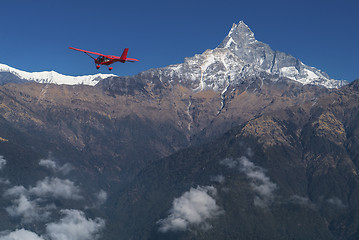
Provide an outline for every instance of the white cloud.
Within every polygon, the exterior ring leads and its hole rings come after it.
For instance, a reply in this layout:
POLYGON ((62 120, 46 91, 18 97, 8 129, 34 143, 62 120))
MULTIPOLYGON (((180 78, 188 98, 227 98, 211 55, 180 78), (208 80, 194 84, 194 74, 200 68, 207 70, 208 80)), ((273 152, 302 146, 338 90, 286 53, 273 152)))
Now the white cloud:
POLYGON ((215 175, 217 176, 213 176, 209 179, 213 182, 216 182, 221 184, 225 182, 225 177, 222 175, 215 175))
POLYGON ((0 156, 0 170, 6 165, 6 161, 3 156, 0 156))
POLYGON ((39 161, 39 165, 53 170, 57 168, 57 166, 56 162, 50 159, 42 159, 39 161))
POLYGON ((57 178, 49 178, 47 177, 41 181, 38 181, 35 187, 30 187, 27 189, 23 186, 15 186, 5 191, 4 196, 18 196, 26 194, 33 195, 40 197, 48 197, 61 198, 77 200, 78 199, 82 199, 82 196, 80 196, 80 188, 71 181, 66 179, 65 180, 57 178))
POLYGON ((76 200, 83 198, 80 195, 80 190, 74 183, 69 180, 63 180, 56 178, 46 178, 43 180, 36 183, 38 184, 34 187, 30 187, 27 189, 23 186, 15 186, 5 191, 4 196, 11 199, 12 205, 6 208, 7 213, 14 218, 20 218, 22 223, 27 223, 35 221, 46 221, 51 214, 52 210, 56 208, 55 204, 46 204, 45 198, 60 198, 76 200))
POLYGON ((8 179, 0 178, 0 184, 2 184, 6 185, 10 184, 10 181, 8 179))
POLYGON ((12 200, 13 205, 9 207, 6 208, 7 213, 12 217, 19 217, 21 218, 21 222, 25 223, 29 223, 34 221, 36 220, 40 220, 45 221, 50 215, 51 214, 49 210, 55 208, 55 206, 51 205, 46 205, 48 206, 41 207, 38 205, 36 200, 33 201, 23 194, 22 194, 17 198, 12 200))
POLYGON ((52 170, 55 172, 59 172, 65 175, 67 174, 74 169, 71 164, 67 163, 63 164, 65 165, 59 166, 54 160, 50 159, 42 159, 39 161, 39 165, 52 170))
MULTIPOLYGON (((236 168, 241 172, 245 174, 250 181, 250 184, 252 188, 257 195, 254 199, 254 205, 261 207, 266 207, 273 201, 275 196, 274 191, 278 188, 276 184, 272 182, 268 176, 266 176, 265 172, 266 170, 261 167, 255 165, 253 162, 249 161, 247 157, 243 156, 238 159, 227 158, 220 161, 220 164, 224 165, 231 169, 236 168)), ((252 150, 248 149, 247 153, 249 156, 253 155, 252 150)))
POLYGON ((46 230, 47 234, 51 240, 81 240, 98 239, 100 231, 105 227, 105 221, 100 218, 96 218, 95 220, 87 219, 82 211, 76 210, 71 210, 65 209, 67 210, 61 210, 61 213, 65 215, 59 222, 55 223, 51 223, 46 226, 46 230))
POLYGON ((82 196, 80 196, 80 190, 72 181, 68 180, 64 180, 57 178, 50 178, 46 177, 44 180, 40 181, 37 182, 36 186, 29 189, 29 192, 36 195, 40 197, 46 197, 46 196, 58 198, 72 199, 75 200, 82 199, 82 196))
POLYGON ((0 236, 0 240, 44 240, 43 238, 39 236, 35 233, 24 229, 19 229, 21 230, 16 230, 6 235, 0 236))
POLYGON ((105 227, 105 221, 100 218, 96 218, 95 220, 87 219, 82 211, 74 210, 63 210, 59 212, 64 215, 65 215, 59 222, 47 224, 46 228, 46 232, 44 235, 40 236, 33 232, 24 229, 16 230, 12 232, 4 232, 0 233, 0 240, 91 240, 98 239, 100 235, 100 231, 105 227))
POLYGON ((328 198, 327 202, 339 208, 344 208, 345 206, 342 201, 338 198, 336 197, 334 197, 329 199, 328 198))
POLYGON ((237 167, 238 163, 239 162, 231 158, 226 158, 222 160, 221 159, 220 164, 227 166, 227 167, 232 169, 236 167, 237 167))
POLYGON ((251 148, 248 148, 247 150, 247 154, 249 157, 253 157, 254 155, 254 154, 251 148))
POLYGON ((66 175, 74 169, 74 167, 69 163, 65 163, 65 164, 59 167, 58 172, 59 170, 62 174, 66 175))
POLYGON ((97 204, 100 205, 104 204, 106 202, 107 198, 107 193, 103 190, 101 188, 100 193, 99 191, 96 195, 97 200, 98 200, 97 204))
MULTIPOLYGON (((52 200, 58 198, 74 200, 81 200, 85 199, 80 194, 80 188, 71 181, 64 179, 46 177, 42 180, 37 182, 35 186, 30 186, 26 188, 23 186, 15 186, 8 189, 4 192, 3 196, 11 200, 11 206, 5 208, 10 217, 17 218, 23 223, 33 223, 37 221, 48 221, 51 215, 56 210, 56 206, 52 200)), ((76 210, 59 210, 65 216, 57 222, 46 224, 46 231, 43 235, 39 236, 35 233, 23 229, 14 231, 0 232, 0 240, 15 240, 19 239, 40 240, 89 240, 97 239, 100 232, 105 226, 105 222, 102 218, 91 219, 87 219, 82 211, 76 210)), ((98 204, 103 204, 107 199, 107 194, 104 190, 100 190, 96 195, 98 204)), ((42 164, 50 167, 57 166, 51 161, 42 161, 42 164)))
POLYGON ((27 193, 27 189, 23 186, 15 186, 5 191, 4 196, 19 196, 24 194, 27 193))
POLYGON ((269 205, 274 199, 274 192, 277 188, 277 185, 271 181, 269 177, 265 173, 265 169, 255 165, 254 163, 250 161, 245 157, 241 157, 239 160, 239 165, 240 163, 239 170, 244 173, 245 173, 247 177, 251 180, 251 186, 253 190, 257 193, 257 195, 254 200, 254 205, 261 207, 265 207, 269 205))
POLYGON ((13 200, 14 205, 10 207, 6 208, 6 210, 10 216, 15 217, 23 216, 23 222, 29 222, 33 219, 38 219, 39 215, 38 214, 37 207, 35 203, 30 201, 25 195, 20 195, 18 199, 13 200))
POLYGON ((289 198, 289 202, 294 204, 306 206, 311 208, 315 208, 315 204, 312 203, 309 198, 300 196, 298 195, 293 195, 289 198))
POLYGON ((208 220, 212 219, 218 216, 224 212, 216 203, 215 199, 209 195, 216 196, 216 189, 211 186, 202 187, 198 186, 197 188, 191 188, 190 191, 185 192, 181 197, 174 199, 172 209, 170 210, 170 214, 167 218, 159 220, 158 223, 160 225, 159 232, 176 231, 183 231, 187 230, 190 226, 198 226, 204 229, 208 229, 210 226, 208 220))

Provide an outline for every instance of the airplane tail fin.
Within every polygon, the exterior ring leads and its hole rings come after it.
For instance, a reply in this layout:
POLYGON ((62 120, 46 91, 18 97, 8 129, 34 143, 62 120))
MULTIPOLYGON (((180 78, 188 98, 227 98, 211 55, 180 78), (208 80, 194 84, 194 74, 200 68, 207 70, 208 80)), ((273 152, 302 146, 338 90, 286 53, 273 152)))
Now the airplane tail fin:
POLYGON ((126 60, 128 51, 128 48, 125 48, 121 56, 121 60, 126 60))

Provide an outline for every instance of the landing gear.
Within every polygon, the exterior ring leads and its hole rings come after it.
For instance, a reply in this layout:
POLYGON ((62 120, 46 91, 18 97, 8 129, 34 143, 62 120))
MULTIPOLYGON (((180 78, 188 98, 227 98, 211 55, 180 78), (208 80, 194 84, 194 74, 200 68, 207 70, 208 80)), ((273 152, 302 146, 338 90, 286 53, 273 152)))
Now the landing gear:
POLYGON ((96 69, 99 69, 100 67, 100 65, 98 65, 97 64, 96 69))
POLYGON ((111 71, 113 68, 114 67, 109 67, 109 71, 111 71))

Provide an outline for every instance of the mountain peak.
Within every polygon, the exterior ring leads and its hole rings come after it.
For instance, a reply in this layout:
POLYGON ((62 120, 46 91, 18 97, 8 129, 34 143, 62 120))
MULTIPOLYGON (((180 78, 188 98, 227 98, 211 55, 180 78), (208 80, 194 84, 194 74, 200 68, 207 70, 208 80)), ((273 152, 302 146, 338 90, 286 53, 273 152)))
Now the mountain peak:
POLYGON ((230 48, 237 45, 239 46, 243 46, 256 42, 256 40, 254 36, 254 34, 248 26, 242 21, 241 21, 237 24, 233 23, 231 30, 223 41, 218 47, 219 48, 230 48))
POLYGON ((242 21, 237 24, 233 24, 231 29, 226 37, 223 41, 216 49, 227 49, 237 56, 239 60, 255 68, 257 72, 265 72, 272 75, 288 78, 292 80, 297 81, 303 84, 308 84, 321 85, 330 88, 337 88, 348 83, 343 80, 338 81, 330 78, 327 74, 313 67, 308 66, 304 64, 298 59, 286 53, 272 50, 269 45, 255 39, 254 34, 248 26, 242 21))
POLYGON ((242 20, 237 24, 233 24, 231 29, 223 41, 216 49, 208 50, 201 54, 197 54, 192 57, 185 58, 184 63, 168 66, 164 68, 155 70, 148 70, 146 74, 157 75, 161 82, 166 79, 170 82, 177 82, 190 87, 196 92, 208 89, 212 89, 216 91, 220 91, 223 97, 230 87, 245 86, 242 84, 252 84, 252 79, 265 79, 269 83, 284 79, 295 81, 304 85, 309 84, 323 86, 327 88, 338 88, 348 83, 343 80, 335 80, 330 78, 327 74, 322 71, 304 64, 298 59, 286 53, 272 50, 268 44, 256 40, 252 31, 242 20))

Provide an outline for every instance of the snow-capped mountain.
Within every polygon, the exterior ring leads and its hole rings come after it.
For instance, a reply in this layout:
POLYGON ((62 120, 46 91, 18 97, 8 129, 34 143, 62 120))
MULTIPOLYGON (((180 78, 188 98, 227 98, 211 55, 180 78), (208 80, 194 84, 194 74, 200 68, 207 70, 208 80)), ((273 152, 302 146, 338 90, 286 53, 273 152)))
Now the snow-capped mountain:
POLYGON ((224 92, 230 86, 235 86, 257 77, 267 76, 272 82, 284 77, 298 82, 304 84, 309 84, 320 85, 329 88, 338 88, 348 83, 346 80, 336 80, 332 79, 325 73, 313 67, 305 65, 301 61, 290 55, 279 51, 272 50, 269 45, 256 40, 253 33, 247 25, 242 21, 237 24, 233 24, 232 28, 221 44, 216 48, 212 50, 207 50, 202 54, 198 54, 189 58, 185 58, 184 63, 169 66, 164 68, 148 70, 154 74, 172 81, 188 84, 196 91, 203 90, 209 88, 224 92))
POLYGON ((100 74, 80 76, 69 76, 58 73, 54 71, 32 72, 28 72, 16 69, 8 66, 4 64, 0 64, 0 73, 3 72, 10 73, 23 80, 39 82, 40 83, 51 83, 60 84, 75 85, 80 84, 91 85, 95 85, 101 80, 113 76, 117 76, 112 74, 100 74))

